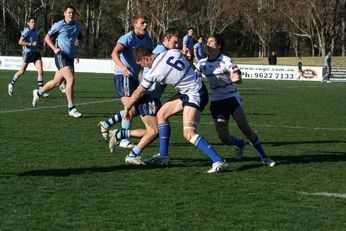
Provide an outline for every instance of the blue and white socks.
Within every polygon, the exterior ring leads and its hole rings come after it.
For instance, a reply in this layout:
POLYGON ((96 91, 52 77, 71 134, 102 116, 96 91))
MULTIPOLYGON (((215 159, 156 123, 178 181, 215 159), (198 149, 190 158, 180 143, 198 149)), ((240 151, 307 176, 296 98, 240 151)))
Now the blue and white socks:
POLYGON ((14 75, 10 83, 10 84, 14 85, 16 81, 17 81, 19 77, 15 75, 14 75))
POLYGON ((124 110, 121 111, 117 113, 113 116, 106 120, 104 124, 105 126, 105 128, 109 128, 114 126, 117 123, 121 122, 124 115, 124 110))

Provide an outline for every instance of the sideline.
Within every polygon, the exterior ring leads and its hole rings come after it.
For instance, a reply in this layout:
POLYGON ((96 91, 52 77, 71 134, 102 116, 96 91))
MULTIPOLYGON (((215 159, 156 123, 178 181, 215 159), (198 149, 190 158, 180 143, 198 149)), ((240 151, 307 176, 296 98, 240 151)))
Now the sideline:
POLYGON ((298 192, 301 194, 311 196, 318 196, 333 197, 339 198, 346 199, 346 193, 336 193, 320 192, 313 193, 303 192, 298 192))

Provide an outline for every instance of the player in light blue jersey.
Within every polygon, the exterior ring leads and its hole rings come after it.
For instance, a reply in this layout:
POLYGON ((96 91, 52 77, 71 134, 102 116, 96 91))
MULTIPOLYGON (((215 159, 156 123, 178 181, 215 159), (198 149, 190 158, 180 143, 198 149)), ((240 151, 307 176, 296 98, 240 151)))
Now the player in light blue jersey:
POLYGON ((183 47, 182 49, 183 53, 188 60, 192 63, 194 56, 194 37, 193 39, 194 28, 189 26, 187 34, 183 37, 183 47))
POLYGON ((262 163, 271 167, 275 165, 275 162, 269 158, 263 149, 258 136, 251 128, 247 121, 246 115, 242 106, 242 100, 235 84, 241 82, 241 73, 237 65, 236 66, 230 58, 222 54, 222 50, 224 46, 224 40, 220 34, 215 34, 208 37, 207 45, 208 57, 200 60, 197 64, 196 68, 206 76, 209 82, 211 99, 210 109, 219 138, 223 144, 231 145, 235 145, 236 159, 241 159, 246 142, 229 134, 229 119, 231 115, 244 135, 248 138, 251 144, 261 159, 262 163))
MULTIPOLYGON (((119 97, 121 97, 121 101, 124 105, 133 92, 138 86, 139 82, 139 77, 141 69, 139 65, 135 63, 133 53, 134 55, 134 49, 139 46, 144 46, 153 49, 153 43, 147 31, 148 25, 147 18, 142 15, 133 18, 132 24, 133 26, 133 30, 119 38, 112 52, 112 58, 115 63, 116 67, 115 66, 114 84, 115 90, 119 97)), ((131 116, 130 120, 122 120, 122 129, 131 129, 131 122, 132 118, 135 114, 135 108, 131 108, 131 116)), ((130 143, 129 139, 124 139, 118 144, 122 147, 133 148, 134 145, 130 143)))
POLYGON ((75 15, 76 11, 73 6, 65 6, 63 10, 64 16, 64 20, 59 21, 55 23, 49 31, 45 38, 45 42, 50 46, 54 53, 55 61, 58 70, 57 70, 53 79, 45 84, 42 89, 36 90, 33 91, 33 106, 36 107, 40 97, 46 92, 54 88, 59 86, 65 79, 66 82, 66 96, 68 103, 68 115, 76 118, 81 116, 81 113, 77 111, 73 100, 74 74, 74 60, 77 55, 77 49, 76 47, 80 46, 80 42, 82 39, 82 30, 81 26, 79 22, 75 20, 75 15), (57 43, 54 42, 53 39, 57 39, 57 43))
MULTIPOLYGON (((22 54, 23 58, 22 63, 20 69, 16 72, 11 81, 8 85, 8 93, 11 97, 14 92, 14 86, 16 82, 20 77, 24 75, 28 66, 31 61, 35 65, 38 75, 37 79, 38 83, 38 88, 42 88, 43 84, 43 71, 42 64, 41 55, 38 49, 38 31, 36 28, 36 18, 30 17, 27 22, 27 26, 22 33, 18 43, 21 46, 23 46, 23 52, 22 54)), ((48 94, 45 94, 44 97, 48 96, 48 94)))
MULTIPOLYGON (((125 158, 125 162, 129 164, 133 164, 137 165, 144 164, 141 157, 141 154, 145 147, 149 145, 157 136, 158 132, 158 123, 156 117, 157 112, 161 106, 160 98, 166 86, 156 82, 146 93, 146 95, 136 104, 136 108, 140 115, 146 129, 127 130, 123 129, 119 130, 112 130, 109 135, 113 141, 109 143, 111 152, 114 152, 115 145, 118 140, 131 137, 142 138, 139 142, 125 158)), ((157 55, 170 49, 178 49, 180 44, 179 41, 180 39, 178 30, 173 29, 168 29, 165 33, 161 44, 157 45, 153 52, 157 55)), ((107 120, 99 123, 102 134, 107 141, 108 129, 123 118, 124 111, 121 111, 107 120)), ((151 69, 146 68, 143 72, 143 77, 151 69)))
POLYGON ((151 50, 145 47, 138 47, 135 54, 137 63, 144 67, 152 68, 143 78, 140 85, 132 95, 125 107, 125 112, 124 119, 129 116, 128 110, 140 100, 144 96, 146 91, 156 82, 173 86, 179 94, 178 97, 172 98, 161 107, 157 114, 158 125, 159 129, 160 147, 160 152, 149 159, 146 163, 160 165, 169 165, 168 149, 170 134, 170 126, 168 120, 170 117, 180 112, 183 112, 183 133, 185 138, 193 144, 200 150, 213 160, 212 168, 207 173, 213 173, 222 171, 228 168, 229 164, 219 156, 208 141, 201 135, 197 133, 197 128, 200 118, 200 114, 208 102, 208 93, 206 87, 202 81, 193 70, 188 61, 183 55, 180 50, 174 49, 164 52, 157 56, 151 52, 151 50))
POLYGON ((205 48, 203 42, 203 37, 201 36, 198 37, 198 41, 194 46, 194 55, 196 63, 201 59, 205 57, 205 48))

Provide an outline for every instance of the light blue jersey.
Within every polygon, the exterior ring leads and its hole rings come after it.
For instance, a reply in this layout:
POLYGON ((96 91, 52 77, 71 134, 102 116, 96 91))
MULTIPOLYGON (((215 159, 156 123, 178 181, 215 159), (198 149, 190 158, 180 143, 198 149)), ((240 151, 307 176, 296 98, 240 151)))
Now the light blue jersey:
MULTIPOLYGON (((24 41, 28 43, 32 43, 34 42, 38 43, 38 30, 37 32, 36 28, 32 29, 32 30, 28 28, 25 28, 21 35, 23 38, 24 36, 24 41)), ((34 52, 38 51, 38 47, 37 45, 35 46, 23 46, 23 53, 34 52)))
MULTIPOLYGON (((120 37, 117 43, 123 45, 125 49, 121 52, 120 57, 121 62, 128 68, 134 78, 137 78, 141 68, 140 65, 136 64, 134 57, 134 51, 137 47, 142 46, 146 47, 152 50, 153 48, 153 43, 148 33, 145 33, 144 37, 142 38, 139 37, 132 31, 120 37)), ((121 69, 117 66, 115 68, 115 75, 122 75, 122 73, 121 69)))
MULTIPOLYGON (((163 85, 159 83, 154 83, 151 87, 146 93, 147 94, 155 98, 159 99, 163 93, 167 85, 163 85)), ((158 44, 152 52, 154 53, 152 54, 158 55, 168 50, 163 44, 158 44)), ((146 67, 145 67, 143 71, 143 78, 147 72, 151 69, 146 67)))
POLYGON ((190 54, 193 56, 194 52, 193 51, 194 45, 194 41, 192 36, 186 35, 183 38, 183 44, 186 44, 188 49, 189 49, 190 54))
POLYGON ((201 43, 197 43, 194 45, 194 49, 197 49, 197 55, 198 57, 196 58, 200 59, 204 58, 204 45, 201 43))
POLYGON ((73 59, 77 56, 77 50, 75 44, 76 39, 81 40, 82 38, 82 30, 81 26, 79 22, 75 21, 74 22, 69 24, 67 23, 63 20, 56 22, 48 32, 49 35, 57 39, 57 46, 61 49, 62 53, 73 59))

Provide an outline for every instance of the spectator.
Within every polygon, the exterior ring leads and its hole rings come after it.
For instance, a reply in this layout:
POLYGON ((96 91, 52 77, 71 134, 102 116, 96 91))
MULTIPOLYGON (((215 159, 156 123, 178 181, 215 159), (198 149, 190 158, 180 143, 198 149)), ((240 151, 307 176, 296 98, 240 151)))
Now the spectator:
POLYGON ((332 60, 331 55, 331 51, 329 50, 328 49, 327 54, 325 57, 325 67, 326 73, 323 78, 323 80, 325 80, 329 81, 331 76, 331 62, 332 60))
POLYGON ((298 78, 299 80, 302 76, 303 77, 302 63, 302 59, 301 54, 298 54, 298 74, 299 74, 298 78))
POLYGON ((268 64, 271 65, 276 65, 277 63, 277 55, 275 50, 274 49, 271 53, 271 55, 269 55, 268 60, 268 64))

